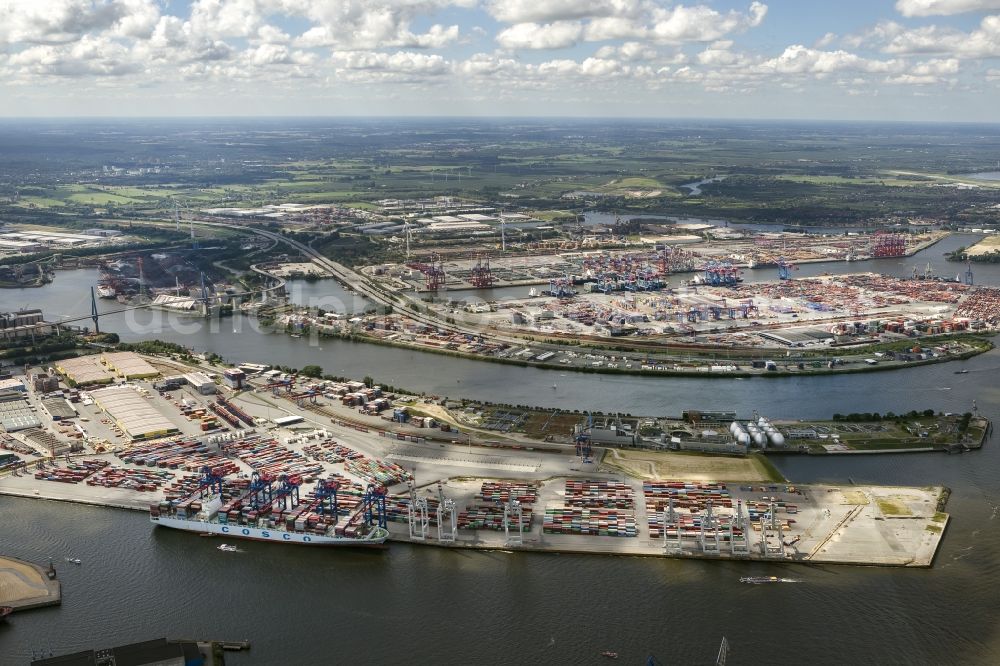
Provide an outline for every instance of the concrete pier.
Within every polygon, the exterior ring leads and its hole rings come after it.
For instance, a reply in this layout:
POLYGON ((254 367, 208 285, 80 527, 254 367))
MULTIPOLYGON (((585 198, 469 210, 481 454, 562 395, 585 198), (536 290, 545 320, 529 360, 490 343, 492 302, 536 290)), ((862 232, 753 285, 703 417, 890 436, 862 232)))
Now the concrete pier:
POLYGON ((0 606, 10 606, 16 611, 58 604, 61 602, 61 586, 57 580, 49 578, 45 567, 10 557, 0 557, 0 606))

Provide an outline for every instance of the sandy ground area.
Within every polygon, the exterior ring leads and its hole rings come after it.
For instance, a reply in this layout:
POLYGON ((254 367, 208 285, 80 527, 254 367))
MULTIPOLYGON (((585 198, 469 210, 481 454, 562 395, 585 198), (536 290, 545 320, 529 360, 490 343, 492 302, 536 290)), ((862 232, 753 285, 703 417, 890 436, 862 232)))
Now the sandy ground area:
POLYGON ((647 479, 672 479, 701 482, 720 480, 733 481, 769 481, 766 470, 752 458, 734 458, 718 456, 701 456, 678 453, 643 451, 625 451, 609 449, 603 464, 621 469, 638 478, 647 479))

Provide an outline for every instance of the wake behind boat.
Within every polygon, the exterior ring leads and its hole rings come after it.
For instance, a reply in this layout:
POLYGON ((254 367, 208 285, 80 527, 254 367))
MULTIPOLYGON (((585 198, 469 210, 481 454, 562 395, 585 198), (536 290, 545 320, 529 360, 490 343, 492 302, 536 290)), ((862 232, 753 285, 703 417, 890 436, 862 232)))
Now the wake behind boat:
POLYGON ((740 583, 751 584, 782 583, 796 583, 801 581, 794 579, 784 578, 773 576, 752 576, 748 577, 740 577, 740 583))

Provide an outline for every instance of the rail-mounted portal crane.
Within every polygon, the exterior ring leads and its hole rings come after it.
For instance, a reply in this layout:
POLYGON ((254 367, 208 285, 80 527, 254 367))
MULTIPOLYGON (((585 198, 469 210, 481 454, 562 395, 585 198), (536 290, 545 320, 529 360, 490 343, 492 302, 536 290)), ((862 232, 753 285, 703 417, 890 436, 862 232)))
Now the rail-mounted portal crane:
POLYGON ((267 473, 261 474, 255 470, 251 476, 251 482, 245 498, 250 507, 257 511, 264 506, 270 506, 274 498, 274 492, 273 485, 275 480, 273 476, 267 473))
POLYGON ((339 508, 337 494, 339 487, 339 482, 321 479, 317 481, 314 493, 317 502, 314 510, 319 514, 332 516, 334 526, 339 522, 339 508))
POLYGON ((383 486, 377 486, 374 484, 369 484, 363 497, 361 506, 366 526, 371 526, 376 524, 382 528, 387 528, 386 495, 386 488, 383 486))
POLYGON ((588 413, 587 425, 576 434, 576 454, 582 458, 584 462, 589 462, 592 455, 591 434, 593 423, 593 418, 592 414, 588 413))
POLYGON ((281 504, 281 509, 285 510, 289 508, 288 504, 290 503, 292 509, 300 504, 299 488, 303 482, 299 475, 283 475, 278 478, 278 486, 274 493, 272 504, 280 500, 281 504))
POLYGON ((210 495, 212 492, 221 495, 223 491, 223 484, 224 480, 223 475, 219 474, 217 469, 206 466, 201 468, 202 475, 199 480, 199 496, 203 498, 207 491, 210 495))

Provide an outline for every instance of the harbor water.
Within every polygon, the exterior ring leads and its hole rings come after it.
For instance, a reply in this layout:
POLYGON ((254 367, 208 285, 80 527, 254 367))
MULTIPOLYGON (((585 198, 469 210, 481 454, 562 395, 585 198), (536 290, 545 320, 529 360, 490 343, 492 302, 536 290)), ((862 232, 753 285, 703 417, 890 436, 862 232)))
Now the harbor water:
MULTIPOLYGON (((795 482, 945 485, 954 489, 947 510, 953 516, 932 570, 917 570, 459 551, 394 544, 384 553, 243 543, 237 553, 219 552, 217 540, 151 527, 145 514, 25 499, 0 498, 0 553, 40 562, 55 559, 63 585, 63 605, 15 615, 0 631, 0 664, 26 664, 35 649, 63 652, 160 636, 252 640, 251 652, 226 656, 232 664, 429 663, 520 664, 596 663, 602 650, 618 651, 621 663, 643 663, 650 654, 661 664, 712 664, 721 637, 729 638, 729 664, 1000 664, 1000 635, 993 582, 1000 572, 1000 456, 992 440, 980 451, 960 455, 928 454, 839 457, 780 456, 774 461, 795 482), (801 580, 796 584, 740 585, 740 576, 775 575, 801 580), (81 558, 80 567, 61 563, 68 556, 81 558)), ((1000 350, 959 362, 860 375, 735 380, 586 375, 491 364, 387 347, 328 340, 313 348, 306 340, 242 330, 239 318, 211 325, 144 311, 102 318, 102 329, 119 333, 126 340, 159 338, 222 354, 231 361, 260 361, 300 367, 313 362, 329 373, 377 380, 435 394, 572 409, 639 414, 677 414, 686 408, 754 410, 773 418, 818 417, 850 411, 970 410, 975 399, 981 414, 1000 420, 1000 350)), ((40 306, 48 317, 89 314, 89 271, 67 271, 41 289, 0 291, 5 307, 40 306)), ((944 263, 942 253, 969 240, 956 236, 910 259, 809 266, 818 273, 869 270, 905 275, 930 261, 953 273, 963 266, 944 263)), ((979 283, 1000 284, 1000 265, 973 266, 979 283)))

